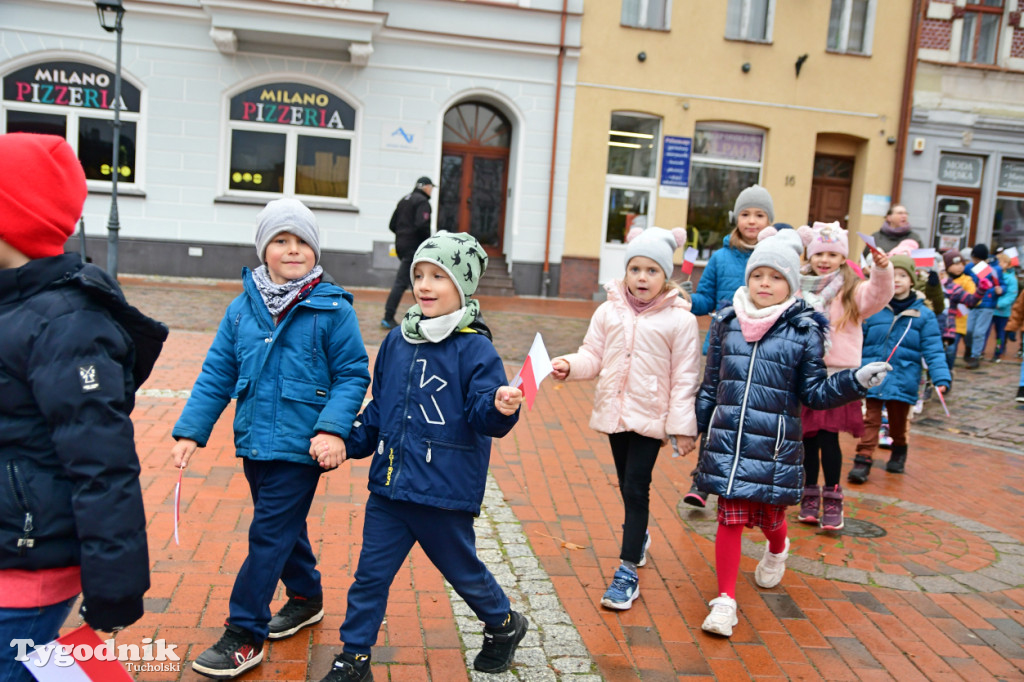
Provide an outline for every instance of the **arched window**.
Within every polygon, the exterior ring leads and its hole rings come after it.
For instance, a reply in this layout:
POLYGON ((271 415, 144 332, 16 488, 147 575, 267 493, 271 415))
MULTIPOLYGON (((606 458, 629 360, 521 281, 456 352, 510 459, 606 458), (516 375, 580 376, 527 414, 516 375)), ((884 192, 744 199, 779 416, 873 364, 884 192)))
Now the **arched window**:
MULTIPOLYGON (((3 79, 3 132, 26 132, 57 135, 65 138, 76 151, 85 171, 89 186, 96 188, 109 186, 112 169, 114 98, 114 74, 100 67, 75 61, 55 60, 34 63, 7 74, 3 79)), ((131 187, 139 182, 137 164, 141 101, 141 91, 122 77, 121 92, 121 122, 119 160, 120 170, 119 187, 131 187)))
POLYGON ((228 174, 225 184, 230 195, 295 195, 351 202, 353 147, 355 143, 355 109, 338 95, 313 86, 290 82, 275 82, 252 87, 231 97, 229 121, 230 143, 228 174))

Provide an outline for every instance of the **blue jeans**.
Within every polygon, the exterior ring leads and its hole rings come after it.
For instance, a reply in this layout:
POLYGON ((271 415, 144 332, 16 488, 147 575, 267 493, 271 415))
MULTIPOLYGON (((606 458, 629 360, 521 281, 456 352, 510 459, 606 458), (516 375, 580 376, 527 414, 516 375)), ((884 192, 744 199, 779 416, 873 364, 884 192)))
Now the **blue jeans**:
POLYGON ((370 654, 384 617, 391 584, 415 543, 419 543, 428 558, 487 627, 499 627, 511 609, 508 598, 487 567, 477 556, 475 543, 474 518, 470 512, 448 510, 400 501, 393 501, 371 492, 365 508, 362 546, 354 581, 348 589, 346 617, 340 631, 345 653, 370 654))
POLYGON ((969 311, 967 322, 968 335, 971 339, 970 344, 970 358, 980 358, 983 354, 994 314, 994 308, 976 308, 969 311))
POLYGON ((322 596, 321 578, 308 537, 306 521, 321 472, 320 467, 284 461, 260 461, 243 459, 243 467, 254 503, 253 519, 250 525, 248 555, 236 578, 230 598, 228 623, 252 632, 259 647, 266 638, 271 615, 269 607, 279 580, 294 593, 307 597, 322 596))
POLYGON ((60 628, 67 618, 78 595, 67 600, 48 606, 29 608, 0 608, 0 682, 33 682, 34 678, 20 661, 14 660, 17 653, 17 647, 10 646, 11 641, 17 639, 31 639, 36 645, 49 643, 57 638, 60 628))

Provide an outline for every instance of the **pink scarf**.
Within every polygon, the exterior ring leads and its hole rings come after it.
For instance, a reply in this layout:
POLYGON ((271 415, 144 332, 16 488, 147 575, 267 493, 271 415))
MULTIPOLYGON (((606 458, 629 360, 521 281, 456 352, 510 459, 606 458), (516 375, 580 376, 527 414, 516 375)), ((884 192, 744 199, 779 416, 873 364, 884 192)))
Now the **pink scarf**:
POLYGON ((781 303, 764 308, 757 308, 750 297, 748 288, 744 286, 737 290, 733 298, 733 304, 744 338, 747 342, 755 342, 761 339, 787 309, 795 303, 796 299, 792 296, 781 303))
POLYGON ((627 303, 637 316, 645 312, 658 310, 675 299, 678 295, 678 291, 673 289, 661 295, 656 296, 645 302, 633 295, 623 281, 622 284, 622 290, 627 303))

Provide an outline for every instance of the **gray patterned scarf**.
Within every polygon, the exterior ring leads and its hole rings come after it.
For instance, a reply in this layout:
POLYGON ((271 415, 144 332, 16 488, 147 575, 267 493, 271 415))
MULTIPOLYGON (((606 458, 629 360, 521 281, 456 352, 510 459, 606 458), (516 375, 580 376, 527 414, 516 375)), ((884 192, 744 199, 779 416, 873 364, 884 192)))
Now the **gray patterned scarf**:
POLYGON ((271 279, 266 265, 262 265, 251 272, 253 280, 261 296, 271 315, 276 319, 281 312, 286 309, 305 286, 323 274, 323 268, 319 265, 314 266, 312 270, 300 279, 290 280, 283 284, 276 284, 271 279))

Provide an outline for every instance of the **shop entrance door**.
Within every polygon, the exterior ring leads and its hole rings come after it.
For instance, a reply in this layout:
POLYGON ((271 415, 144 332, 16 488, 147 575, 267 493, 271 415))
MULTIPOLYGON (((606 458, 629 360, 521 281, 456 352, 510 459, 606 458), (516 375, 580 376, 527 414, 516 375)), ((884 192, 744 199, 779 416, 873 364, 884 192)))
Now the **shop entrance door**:
POLYGON ((831 156, 818 154, 815 158, 807 225, 811 225, 814 221, 827 222, 839 221, 843 228, 848 228, 848 219, 854 163, 853 158, 831 156))
POLYGON ((950 187, 938 187, 936 193, 936 203, 934 225, 934 248, 943 251, 953 248, 960 249, 975 244, 977 221, 977 206, 980 199, 980 191, 950 187))
POLYGON ((504 229, 508 176, 511 129, 507 119, 495 109, 483 103, 469 102, 454 107, 445 114, 439 194, 438 228, 455 232, 468 232, 477 238, 491 257, 501 257, 504 245, 504 229))

